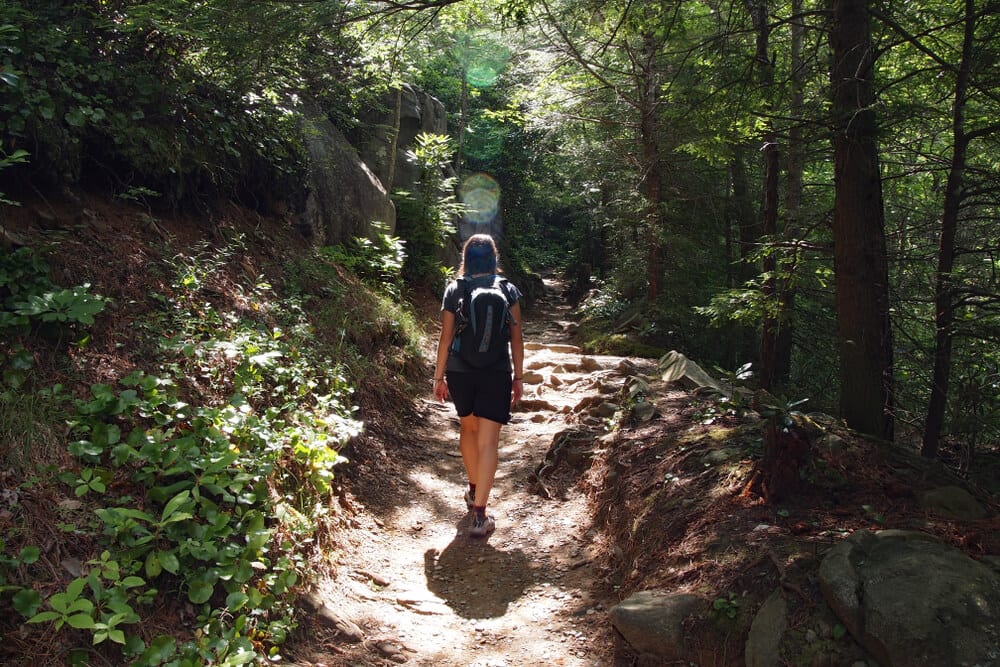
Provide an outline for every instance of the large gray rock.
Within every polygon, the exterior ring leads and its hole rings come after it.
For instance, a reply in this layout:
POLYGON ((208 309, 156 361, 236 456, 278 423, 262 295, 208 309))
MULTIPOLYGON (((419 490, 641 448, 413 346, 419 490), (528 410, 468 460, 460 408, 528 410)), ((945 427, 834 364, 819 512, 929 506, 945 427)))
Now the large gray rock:
POLYGON ((780 652, 780 646, 788 626, 788 605, 780 589, 772 593, 763 604, 755 616, 750 628, 745 648, 745 662, 747 667, 780 667, 782 664, 780 652))
POLYGON ((1000 666, 1000 576, 991 568, 924 534, 910 531, 883 531, 877 534, 860 530, 830 550, 821 563, 819 574, 820 586, 828 604, 851 634, 885 667, 1000 666))
POLYGON ((609 610, 612 624, 633 649, 641 653, 647 653, 662 658, 664 662, 684 659, 684 621, 705 609, 705 601, 698 596, 686 594, 668 594, 652 591, 643 591, 634 594, 609 610))
POLYGON ((300 223, 312 231, 317 244, 330 245, 341 243, 355 237, 370 237, 378 225, 387 233, 394 232, 396 219, 394 206, 381 182, 371 171, 339 130, 318 109, 307 109, 302 121, 302 131, 310 162, 310 186, 305 208, 300 223))
POLYGON ((985 508, 966 490, 957 486, 950 485, 929 490, 921 495, 920 500, 923 507, 936 514, 961 520, 977 520, 985 518, 988 514, 985 508))
POLYGON ((420 176, 419 169, 407 160, 406 153, 414 147, 416 137, 420 132, 443 135, 447 134, 447 113, 442 103, 431 95, 405 83, 401 88, 388 90, 380 101, 361 121, 371 130, 370 137, 360 148, 361 156, 389 191, 400 189, 412 191, 420 176))

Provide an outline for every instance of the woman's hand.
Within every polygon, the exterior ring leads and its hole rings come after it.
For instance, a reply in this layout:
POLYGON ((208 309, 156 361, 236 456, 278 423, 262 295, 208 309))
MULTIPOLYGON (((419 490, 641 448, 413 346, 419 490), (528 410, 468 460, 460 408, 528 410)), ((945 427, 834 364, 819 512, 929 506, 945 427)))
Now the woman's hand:
POLYGON ((441 402, 445 402, 449 395, 447 384, 444 379, 434 379, 434 383, 433 392, 435 397, 441 402))
POLYGON ((519 378, 515 377, 513 380, 512 389, 512 399, 511 404, 515 405, 519 402, 523 395, 523 378, 519 378))

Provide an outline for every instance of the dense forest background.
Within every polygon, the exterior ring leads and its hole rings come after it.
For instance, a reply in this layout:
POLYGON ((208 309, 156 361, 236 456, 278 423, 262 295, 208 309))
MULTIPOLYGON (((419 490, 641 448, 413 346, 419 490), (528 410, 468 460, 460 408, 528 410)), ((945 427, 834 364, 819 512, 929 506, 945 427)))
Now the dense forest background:
MULTIPOLYGON (((386 299, 445 284, 459 230, 486 224, 501 237, 508 271, 524 279, 553 269, 574 286, 587 350, 656 357, 675 349, 756 390, 755 401, 786 411, 804 401, 872 437, 904 442, 960 470, 975 468, 977 455, 996 450, 1000 431, 1000 226, 1000 4, 992 0, 875 3, 861 0, 706 2, 414 0, 405 1, 45 0, 0 5, 0 188, 7 217, 26 199, 59 200, 94 191, 133 204, 152 219, 168 213, 201 216, 208 228, 223 201, 283 219, 294 230, 311 182, 303 116, 316 107, 357 147, 379 130, 364 119, 375 108, 392 117, 394 92, 409 84, 439 99, 448 113, 447 134, 422 136, 410 156, 423 175, 415 191, 395 191, 396 226, 363 238, 325 239, 325 255, 386 287, 386 299)), ((6 414, 15 414, 26 389, 51 392, 32 377, 41 327, 89 325, 105 303, 87 287, 50 284, 41 257, 29 253, 5 230, 6 257, 0 274, 6 414)), ((166 382, 139 373, 126 400, 95 392, 75 454, 92 463, 109 454, 119 462, 132 460, 108 425, 129 409, 150 417, 166 382)), ((169 549, 147 550, 130 521, 159 536, 193 510, 194 489, 184 486, 163 490, 159 517, 106 516, 109 532, 130 535, 139 554, 129 575, 184 571, 169 549)), ((303 360, 296 379, 328 388, 317 400, 338 417, 337 441, 354 437, 347 376, 312 378, 303 360)), ((122 586, 117 621, 99 620, 94 633, 122 644, 134 580, 116 570, 105 578, 122 586)), ((181 287, 197 288, 227 250, 173 259, 181 287)), ((39 620, 82 624, 79 588, 39 620)), ((252 376, 270 354, 291 354, 256 342, 241 389, 264 381, 252 376)), ((40 613, 41 601, 1 578, 25 615, 40 613)), ((207 600, 216 578, 188 582, 193 600, 207 600)), ((83 492, 107 490, 93 471, 75 480, 83 492)), ((328 471, 310 456, 319 494, 328 471)), ((193 362, 201 353, 180 343, 175 352, 193 362)), ((0 567, 30 565, 30 549, 0 567)), ((173 332, 195 325, 171 313, 173 332)), ((262 530, 263 522, 245 517, 241 530, 262 530)), ((304 287, 320 268, 301 266, 304 287)), ((176 412, 160 425, 195 421, 176 412)), ((168 647, 129 645, 135 655, 168 647)), ((252 595, 229 605, 262 605, 252 595)), ((271 288, 260 281, 251 300, 271 288)), ((170 476, 176 462, 157 462, 170 476)))

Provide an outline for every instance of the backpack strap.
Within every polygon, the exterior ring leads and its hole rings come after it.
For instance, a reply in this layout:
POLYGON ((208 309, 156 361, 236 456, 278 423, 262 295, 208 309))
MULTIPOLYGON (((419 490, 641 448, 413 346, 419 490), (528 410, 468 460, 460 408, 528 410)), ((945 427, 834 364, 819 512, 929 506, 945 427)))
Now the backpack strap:
POLYGON ((469 323, 471 315, 471 286, 466 278, 460 277, 456 279, 457 288, 461 289, 461 293, 456 314, 456 319, 455 340, 459 336, 469 323))
POLYGON ((494 281, 494 285, 498 286, 499 288, 505 296, 508 302, 508 306, 514 305, 516 301, 512 296, 510 290, 510 281, 503 277, 504 276, 496 275, 494 281))

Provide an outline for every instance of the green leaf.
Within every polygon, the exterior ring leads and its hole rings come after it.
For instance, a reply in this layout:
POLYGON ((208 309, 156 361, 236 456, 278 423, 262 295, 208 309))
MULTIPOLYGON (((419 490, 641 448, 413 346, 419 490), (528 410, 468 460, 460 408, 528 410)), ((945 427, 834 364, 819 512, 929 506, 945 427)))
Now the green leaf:
POLYGON ((27 623, 41 623, 62 618, 62 614, 52 611, 45 611, 37 614, 29 619, 28 619, 27 623))
POLYGON ((228 595, 226 601, 226 606, 230 611, 234 612, 244 607, 249 600, 249 596, 242 592, 238 591, 228 595))
POLYGON ((41 595, 36 590, 24 588, 20 590, 13 596, 12 605, 16 611, 26 618, 30 618, 35 614, 42 603, 41 595))
POLYGON ((76 600, 83 590, 86 583, 86 579, 81 577, 73 580, 67 587, 65 594, 67 599, 76 600))
POLYGON ((145 656, 148 660, 148 664, 159 664, 166 661, 174 655, 176 651, 176 639, 170 636, 162 635, 157 637, 150 643, 149 647, 145 653, 145 656))
POLYGON ((165 551, 157 552, 159 561, 163 569, 172 574, 177 574, 179 570, 179 561, 177 557, 173 552, 165 551))
POLYGON ((40 558, 40 551, 39 547, 30 545, 22 548, 18 557, 23 564, 33 564, 40 558))
POLYGON ((76 629, 90 629, 94 627, 95 622, 90 614, 82 613, 69 616, 66 620, 67 624, 76 629))
MULTIPOLYGON (((161 523, 166 523, 169 518, 190 498, 190 490, 183 490, 171 498, 165 505, 161 517, 161 523)), ((191 518, 189 514, 187 518, 191 518)))
POLYGON ((163 568, 158 555, 156 552, 150 552, 147 556, 145 563, 145 572, 148 578, 153 579, 159 576, 163 569, 163 568))
POLYGON ((208 601, 214 592, 215 584, 218 578, 217 574, 213 571, 204 571, 190 578, 188 582, 188 597, 189 601, 195 604, 201 604, 208 601))
POLYGON ((64 117, 65 122, 72 127, 82 127, 86 124, 86 119, 82 110, 78 107, 75 107, 67 112, 64 117))

